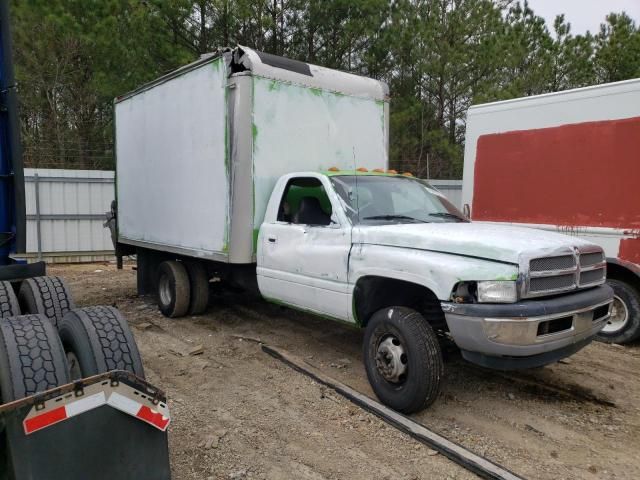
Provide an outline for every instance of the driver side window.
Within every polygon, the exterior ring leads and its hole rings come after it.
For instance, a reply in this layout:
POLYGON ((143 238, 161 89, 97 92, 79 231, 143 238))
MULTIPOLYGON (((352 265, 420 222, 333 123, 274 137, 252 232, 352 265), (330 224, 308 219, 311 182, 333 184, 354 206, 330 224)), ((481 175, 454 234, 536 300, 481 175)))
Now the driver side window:
POLYGON ((327 226, 331 224, 332 207, 326 192, 321 182, 315 178, 301 177, 292 179, 287 184, 279 207, 277 220, 283 222, 295 224, 321 226, 327 226))

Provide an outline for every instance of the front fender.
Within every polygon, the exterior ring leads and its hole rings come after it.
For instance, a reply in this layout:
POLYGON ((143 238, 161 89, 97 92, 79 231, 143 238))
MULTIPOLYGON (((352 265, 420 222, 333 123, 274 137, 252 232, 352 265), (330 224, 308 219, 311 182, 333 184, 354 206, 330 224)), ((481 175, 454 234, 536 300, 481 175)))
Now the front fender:
POLYGON ((367 276, 377 276, 401 280, 425 286, 433 292, 439 300, 448 301, 455 285, 462 281, 499 280, 516 280, 518 275, 518 269, 517 265, 458 255, 399 247, 363 244, 355 244, 352 249, 349 261, 349 283, 355 285, 360 278, 367 276))

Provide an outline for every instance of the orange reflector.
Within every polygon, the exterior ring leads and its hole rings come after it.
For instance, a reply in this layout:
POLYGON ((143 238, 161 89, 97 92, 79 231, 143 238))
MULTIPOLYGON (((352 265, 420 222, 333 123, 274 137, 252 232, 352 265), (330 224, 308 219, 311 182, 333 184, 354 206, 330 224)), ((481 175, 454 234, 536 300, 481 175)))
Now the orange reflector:
POLYGON ((389 169, 391 170, 387 170, 387 173, 390 174, 395 174, 399 173, 395 170, 389 169))
POLYGON ((379 173, 385 173, 383 169, 377 168, 373 170, 372 171, 372 172, 379 173))
POLYGON ((333 172, 337 172, 340 170, 336 167, 332 167, 327 170, 333 172))
POLYGON ((405 172, 401 175, 409 177, 413 177, 413 174, 410 172, 405 172))
POLYGON ((357 171, 362 172, 369 172, 367 171, 369 170, 364 167, 361 167, 357 168, 357 171))

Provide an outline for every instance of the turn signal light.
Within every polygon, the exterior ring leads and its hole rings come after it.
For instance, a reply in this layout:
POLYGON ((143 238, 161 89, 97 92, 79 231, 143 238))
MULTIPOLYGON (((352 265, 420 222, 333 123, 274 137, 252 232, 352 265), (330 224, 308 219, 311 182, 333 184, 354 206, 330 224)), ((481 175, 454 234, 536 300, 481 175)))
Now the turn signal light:
POLYGON ((333 172, 337 172, 340 170, 336 167, 331 167, 327 170, 333 172))

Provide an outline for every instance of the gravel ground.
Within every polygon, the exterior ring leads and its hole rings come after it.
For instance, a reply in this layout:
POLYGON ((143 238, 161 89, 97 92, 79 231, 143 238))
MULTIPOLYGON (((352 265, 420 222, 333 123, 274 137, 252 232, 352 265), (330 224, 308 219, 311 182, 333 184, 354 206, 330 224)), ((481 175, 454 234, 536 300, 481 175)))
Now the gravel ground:
MULTIPOLYGON (((253 338, 286 349, 335 378, 372 397, 361 360, 362 332, 265 302, 245 294, 216 291, 206 315, 170 320, 159 314, 151 298, 138 298, 135 288, 135 272, 130 264, 118 272, 112 264, 50 266, 50 273, 66 277, 78 305, 115 304, 130 321, 144 360, 148 380, 166 390, 173 418, 169 438, 174 479, 389 479, 472 478, 476 477, 435 452, 263 353, 256 343, 239 337, 253 338), (200 345, 204 353, 194 356, 183 354, 200 345)), ((464 362, 454 350, 446 353, 445 380, 440 398, 431 408, 414 416, 418 422, 529 479, 640 479, 640 345, 617 346, 594 343, 565 361, 541 369, 504 373, 483 369, 464 362)))

